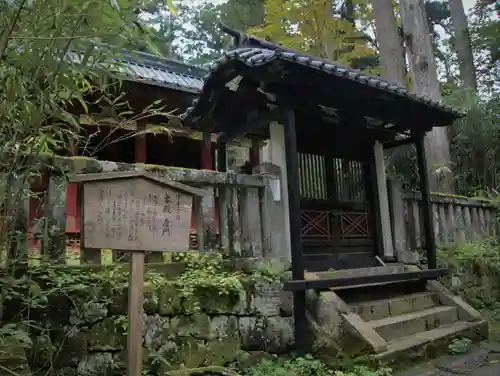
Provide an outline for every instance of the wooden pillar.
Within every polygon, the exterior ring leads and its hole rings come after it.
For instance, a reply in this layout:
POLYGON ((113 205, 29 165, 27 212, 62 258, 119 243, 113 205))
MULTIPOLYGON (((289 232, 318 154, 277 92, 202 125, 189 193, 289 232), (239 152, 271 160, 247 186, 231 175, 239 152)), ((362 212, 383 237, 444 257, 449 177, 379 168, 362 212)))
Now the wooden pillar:
POLYGON ((217 171, 226 172, 227 172, 227 144, 224 142, 217 142, 217 171))
POLYGON ((252 169, 260 165, 260 148, 259 141, 253 139, 251 142, 250 153, 249 158, 250 164, 252 169))
POLYGON ((203 131, 202 141, 201 164, 201 168, 204 169, 213 170, 214 166, 213 165, 213 154, 211 138, 211 133, 208 131, 203 131))
MULTIPOLYGON (((327 188, 327 196, 329 200, 334 203, 334 205, 338 207, 339 202, 338 179, 338 173, 336 163, 336 159, 331 155, 325 155, 324 163, 325 169, 326 180, 327 188)), ((340 230, 340 226, 334 225, 330 227, 332 232, 333 238, 332 249, 333 247, 333 256, 336 262, 338 262, 340 251, 341 244, 340 243, 341 237, 340 230)))
POLYGON ((372 239, 374 247, 374 253, 383 258, 383 246, 381 222, 380 207, 378 198, 379 194, 377 180, 375 157, 374 152, 367 161, 363 165, 364 185, 365 183, 366 196, 369 206, 369 226, 371 230, 372 239))
MULTIPOLYGON (((300 196, 297 145, 295 121, 295 112, 289 109, 284 111, 283 116, 286 166, 288 189, 288 201, 290 232, 290 238, 292 266, 292 280, 303 280, 305 266, 303 260, 301 236, 300 201, 300 196)), ((306 311, 306 291, 295 291, 293 297, 294 308, 295 346, 300 354, 305 354, 309 349, 308 343, 310 340, 306 311)))
POLYGON ((424 140, 425 134, 421 134, 416 142, 416 146, 418 170, 420 182, 420 188, 422 200, 422 204, 423 222, 425 238, 425 246, 427 257, 428 269, 437 269, 437 261, 435 235, 433 228, 433 220, 429 184, 429 180, 427 172, 427 162, 425 153, 424 140))
POLYGON ((381 235, 383 248, 383 252, 379 255, 389 261, 393 261, 395 257, 394 252, 391 229, 389 205, 388 197, 387 182, 385 171, 385 163, 384 152, 382 144, 376 141, 374 147, 374 151, 376 174, 376 183, 378 191, 377 199, 379 203, 380 217, 380 228, 382 232, 381 235))

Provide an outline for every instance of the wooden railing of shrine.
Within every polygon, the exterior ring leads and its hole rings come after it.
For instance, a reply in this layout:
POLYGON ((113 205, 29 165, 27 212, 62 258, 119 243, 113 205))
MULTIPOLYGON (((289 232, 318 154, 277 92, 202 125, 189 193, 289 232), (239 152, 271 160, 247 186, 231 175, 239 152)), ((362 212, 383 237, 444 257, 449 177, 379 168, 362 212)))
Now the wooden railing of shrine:
MULTIPOLYGON (((81 158, 58 158, 53 161, 52 172, 48 178, 48 188, 37 196, 42 197, 39 202, 40 207, 35 210, 32 198, 18 204, 17 215, 26 218, 32 218, 29 212, 34 210, 43 215, 38 225, 26 226, 30 229, 25 235, 26 240, 22 246, 27 248, 26 252, 30 264, 39 264, 48 261, 57 261, 70 265, 95 264, 108 264, 128 261, 128 254, 117 250, 105 249, 85 249, 81 247, 80 234, 74 230, 79 227, 79 213, 67 211, 67 197, 70 192, 78 192, 78 187, 68 183, 67 174, 75 174, 131 170, 152 172, 164 178, 205 189, 212 193, 200 199, 194 199, 190 247, 194 251, 204 251, 218 249, 236 257, 275 258, 287 257, 279 254, 286 248, 281 246, 285 240, 285 226, 284 203, 280 193, 280 168, 274 165, 264 164, 256 167, 254 175, 237 174, 230 172, 223 172, 109 162, 79 157, 81 158)), ((147 253, 146 262, 163 262, 173 260, 166 243, 164 253, 147 253)))
MULTIPOLYGON (((433 226, 437 245, 441 246, 446 244, 458 242, 469 242, 489 236, 496 236, 499 232, 498 211, 497 206, 493 201, 479 198, 470 198, 452 195, 438 194, 432 194, 431 198, 433 219, 433 226)), ((395 181, 388 182, 394 244, 396 249, 416 250, 425 246, 425 241, 421 203, 421 197, 419 193, 403 192, 400 185, 395 181)))

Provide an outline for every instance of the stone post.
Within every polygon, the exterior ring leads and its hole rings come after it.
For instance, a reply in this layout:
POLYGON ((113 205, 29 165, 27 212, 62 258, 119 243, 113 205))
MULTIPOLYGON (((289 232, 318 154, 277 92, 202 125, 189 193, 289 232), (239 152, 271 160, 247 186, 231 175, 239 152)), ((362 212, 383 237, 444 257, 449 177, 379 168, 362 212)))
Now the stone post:
POLYGON ((288 244, 288 236, 285 225, 288 218, 285 208, 285 197, 283 193, 283 187, 281 171, 280 167, 274 164, 266 162, 256 166, 253 170, 253 174, 259 174, 267 177, 267 183, 265 188, 261 190, 260 199, 261 225, 263 233, 263 258, 269 260, 276 260, 283 263, 286 269, 289 267, 291 258, 290 251, 288 244))
POLYGON ((392 239, 397 261, 407 264, 418 264, 418 252, 411 252, 407 243, 406 219, 404 205, 402 183, 396 180, 387 180, 387 184, 389 197, 390 217, 391 219, 392 239))
POLYGON ((393 260, 395 255, 394 252, 391 230, 390 216, 389 212, 388 193, 386 181, 384 152, 382 144, 375 142, 374 148, 374 152, 376 168, 376 183, 378 187, 378 198, 374 198, 379 200, 380 216, 382 235, 383 251, 383 255, 386 260, 393 260))

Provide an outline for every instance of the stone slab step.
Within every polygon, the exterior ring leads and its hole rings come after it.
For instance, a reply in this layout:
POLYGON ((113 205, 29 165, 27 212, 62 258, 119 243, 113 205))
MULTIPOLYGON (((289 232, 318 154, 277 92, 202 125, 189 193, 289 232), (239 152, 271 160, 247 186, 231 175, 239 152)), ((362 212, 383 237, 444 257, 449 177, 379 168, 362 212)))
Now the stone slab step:
POLYGON ((456 307, 441 306, 434 307, 415 312, 407 313, 396 316, 388 317, 378 320, 369 321, 368 324, 387 341, 409 336, 414 334, 431 330, 443 325, 453 323, 458 321, 458 312, 456 307))
POLYGON ((314 273, 322 279, 326 278, 347 277, 364 276, 386 274, 407 272, 408 271, 405 265, 401 264, 397 264, 399 265, 381 266, 360 268, 350 269, 345 269, 335 270, 323 272, 314 273))
POLYGON ((414 362, 418 360, 434 356, 440 351, 444 351, 454 338, 465 337, 478 340, 483 339, 487 337, 488 329, 488 322, 484 320, 477 322, 470 322, 460 321, 427 331, 418 333, 410 336, 397 339, 389 342, 387 350, 377 354, 372 355, 372 359, 381 360, 386 362, 403 361, 409 361, 414 362))
POLYGON ((432 292, 422 292, 391 298, 367 301, 350 305, 352 310, 359 315, 366 321, 377 320, 391 316, 395 316, 431 308, 437 305, 437 299, 432 292))

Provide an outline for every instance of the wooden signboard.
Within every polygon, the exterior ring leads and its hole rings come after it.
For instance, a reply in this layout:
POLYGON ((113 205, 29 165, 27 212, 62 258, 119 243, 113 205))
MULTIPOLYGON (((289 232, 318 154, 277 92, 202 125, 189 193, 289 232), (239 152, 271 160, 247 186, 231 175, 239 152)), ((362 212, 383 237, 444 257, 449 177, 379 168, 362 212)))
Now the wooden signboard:
POLYGON ((186 251, 189 247, 189 235, 192 206, 192 196, 183 191, 178 190, 141 178, 132 179, 99 181, 85 185, 83 192, 83 242, 85 248, 105 248, 111 245, 115 249, 134 251, 143 250, 161 252, 166 250, 173 251, 186 251))
POLYGON ((142 372, 142 318, 144 271, 144 251, 186 251, 189 247, 189 235, 193 196, 204 196, 205 191, 161 178, 146 172, 127 171, 106 173, 75 175, 69 178, 71 183, 83 183, 82 216, 82 235, 83 247, 132 251, 129 281, 127 349, 127 358, 128 376, 140 376, 142 372))

